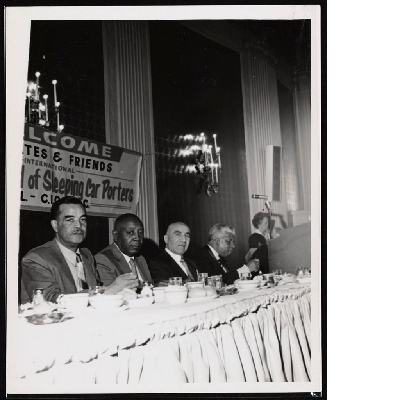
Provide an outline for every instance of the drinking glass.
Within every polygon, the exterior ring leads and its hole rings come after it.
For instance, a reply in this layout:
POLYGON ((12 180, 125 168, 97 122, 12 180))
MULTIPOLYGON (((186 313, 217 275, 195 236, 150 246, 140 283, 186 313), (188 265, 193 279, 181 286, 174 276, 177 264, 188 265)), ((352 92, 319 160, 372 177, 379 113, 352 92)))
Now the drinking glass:
POLYGON ((169 286, 181 286, 183 285, 182 278, 183 277, 172 277, 170 278, 169 279, 169 286))
POLYGON ((243 280, 251 280, 252 278, 252 276, 250 272, 244 272, 240 273, 240 279, 243 280))
POLYGON ((217 275, 209 278, 209 282, 210 286, 216 289, 221 289, 222 287, 222 277, 221 275, 217 275))
POLYGON ((207 284, 208 273, 198 273, 198 278, 199 282, 203 282, 206 286, 207 284))
POLYGON ((222 277, 217 276, 215 277, 214 278, 214 287, 216 290, 220 290, 222 287, 222 277))

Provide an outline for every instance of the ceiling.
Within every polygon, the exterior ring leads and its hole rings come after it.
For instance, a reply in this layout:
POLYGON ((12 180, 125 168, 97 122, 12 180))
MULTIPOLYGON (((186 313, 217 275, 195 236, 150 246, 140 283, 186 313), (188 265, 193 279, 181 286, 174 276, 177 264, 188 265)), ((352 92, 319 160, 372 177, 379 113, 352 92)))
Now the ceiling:
POLYGON ((298 70, 310 70, 311 44, 311 23, 309 19, 307 20, 238 20, 232 21, 234 24, 251 32, 255 35, 259 37, 261 43, 265 43, 273 48, 277 53, 298 70))

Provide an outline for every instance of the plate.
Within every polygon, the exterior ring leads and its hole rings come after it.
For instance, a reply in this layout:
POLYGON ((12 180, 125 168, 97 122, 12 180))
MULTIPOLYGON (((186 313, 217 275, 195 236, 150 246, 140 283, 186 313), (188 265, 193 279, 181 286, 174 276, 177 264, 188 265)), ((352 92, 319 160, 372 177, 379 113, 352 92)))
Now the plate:
POLYGON ((214 299, 220 296, 217 294, 213 296, 208 296, 193 298, 187 298, 187 302, 198 302, 210 300, 214 299))

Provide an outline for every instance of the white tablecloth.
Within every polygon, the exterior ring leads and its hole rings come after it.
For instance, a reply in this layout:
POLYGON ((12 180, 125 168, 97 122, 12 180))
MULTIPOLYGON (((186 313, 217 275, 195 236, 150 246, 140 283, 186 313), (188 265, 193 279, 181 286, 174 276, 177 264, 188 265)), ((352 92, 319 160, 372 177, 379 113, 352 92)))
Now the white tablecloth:
POLYGON ((101 311, 90 308, 70 320, 57 324, 39 326, 30 324, 23 318, 19 319, 15 331, 17 347, 11 355, 16 366, 13 370, 11 378, 34 384, 65 384, 69 382, 94 383, 121 383, 128 384, 161 382, 305 382, 310 381, 311 371, 310 335, 311 325, 311 290, 309 284, 292 284, 270 289, 241 292, 231 296, 180 305, 156 304, 147 307, 113 311, 101 311))

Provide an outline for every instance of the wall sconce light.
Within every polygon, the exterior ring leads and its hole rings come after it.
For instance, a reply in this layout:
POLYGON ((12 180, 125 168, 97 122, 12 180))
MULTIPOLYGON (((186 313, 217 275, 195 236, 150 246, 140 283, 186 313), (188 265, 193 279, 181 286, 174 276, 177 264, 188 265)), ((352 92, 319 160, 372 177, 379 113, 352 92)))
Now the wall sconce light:
MULTIPOLYGON (((221 148, 217 146, 216 139, 217 135, 213 133, 214 142, 214 146, 206 144, 206 137, 203 131, 201 134, 196 136, 192 135, 185 135, 182 139, 194 142, 186 151, 191 154, 195 154, 196 159, 194 168, 196 172, 200 177, 200 181, 198 187, 198 193, 205 191, 208 196, 211 196, 212 192, 218 193, 219 183, 219 176, 221 173, 221 148), (195 144, 199 142, 201 144, 195 144)), ((194 171, 190 168, 190 172, 194 171)))

